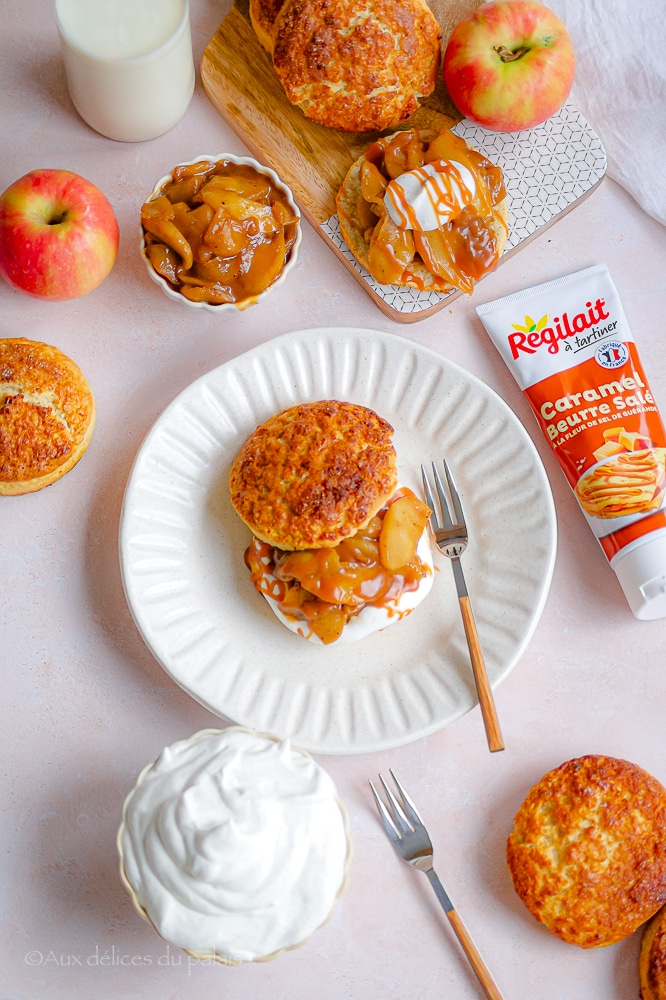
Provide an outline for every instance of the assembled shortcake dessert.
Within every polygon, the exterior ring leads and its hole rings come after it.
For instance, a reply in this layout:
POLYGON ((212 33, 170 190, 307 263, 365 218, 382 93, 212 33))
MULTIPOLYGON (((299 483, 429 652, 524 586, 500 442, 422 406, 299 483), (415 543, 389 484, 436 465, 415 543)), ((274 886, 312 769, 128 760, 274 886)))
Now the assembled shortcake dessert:
POLYGON ((398 485, 397 460, 390 424, 369 408, 348 402, 325 400, 291 406, 260 425, 242 447, 230 473, 230 493, 233 506, 254 535, 244 557, 256 587, 285 626, 305 637, 328 645, 340 639, 350 642, 399 620, 419 604, 431 588, 433 573, 427 525, 430 509, 410 490, 398 485))

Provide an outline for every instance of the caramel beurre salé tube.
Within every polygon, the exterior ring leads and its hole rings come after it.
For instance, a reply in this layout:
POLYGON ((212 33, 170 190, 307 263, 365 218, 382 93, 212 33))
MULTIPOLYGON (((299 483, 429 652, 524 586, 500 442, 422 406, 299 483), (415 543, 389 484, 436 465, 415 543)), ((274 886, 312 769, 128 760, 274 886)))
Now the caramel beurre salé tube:
POLYGON ((666 431, 643 368, 620 298, 606 265, 600 264, 478 306, 476 312, 529 402, 539 424, 573 490, 582 511, 617 576, 634 615, 641 619, 666 618, 666 431))

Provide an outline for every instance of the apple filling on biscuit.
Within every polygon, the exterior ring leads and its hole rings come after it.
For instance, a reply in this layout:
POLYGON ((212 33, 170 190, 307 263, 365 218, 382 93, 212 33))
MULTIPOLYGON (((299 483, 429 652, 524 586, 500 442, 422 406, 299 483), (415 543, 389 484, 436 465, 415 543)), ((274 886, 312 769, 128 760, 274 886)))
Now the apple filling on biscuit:
POLYGON ((476 281, 496 267, 508 235, 506 197, 501 169, 446 128, 429 141, 414 128, 375 141, 351 167, 336 198, 342 236, 356 258, 380 284, 411 286, 423 291, 450 292, 453 288, 470 294, 476 281))
POLYGON ((430 563, 422 559, 418 551, 430 512, 429 508, 408 489, 402 487, 366 526, 334 547, 292 551, 280 550, 255 537, 246 552, 245 559, 255 586, 296 630, 308 637, 312 634, 326 645, 338 640, 350 619, 369 606, 388 612, 388 618, 398 620, 407 612, 400 607, 403 595, 416 591, 426 577, 432 573, 430 563))

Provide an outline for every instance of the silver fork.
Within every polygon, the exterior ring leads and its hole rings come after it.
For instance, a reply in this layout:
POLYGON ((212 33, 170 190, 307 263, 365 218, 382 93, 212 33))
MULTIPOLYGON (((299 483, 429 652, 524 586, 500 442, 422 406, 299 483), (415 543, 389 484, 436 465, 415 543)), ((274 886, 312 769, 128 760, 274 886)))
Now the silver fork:
POLYGON ((481 985, 488 1000, 504 1000, 482 958, 438 877, 433 866, 433 847, 427 830, 413 803, 398 781, 393 771, 389 769, 400 799, 400 804, 387 785, 382 775, 378 776, 386 795, 387 805, 381 798, 370 779, 369 783, 387 836, 400 858, 408 864, 425 873, 481 985))
POLYGON ((459 495, 447 462, 442 462, 453 509, 454 521, 449 506, 446 490, 434 461, 431 466, 438 500, 437 504, 424 466, 421 467, 425 499, 432 512, 430 523, 438 547, 451 561, 478 696, 489 748, 492 752, 503 750, 504 746, 491 688, 479 639, 460 559, 468 544, 468 533, 459 495))

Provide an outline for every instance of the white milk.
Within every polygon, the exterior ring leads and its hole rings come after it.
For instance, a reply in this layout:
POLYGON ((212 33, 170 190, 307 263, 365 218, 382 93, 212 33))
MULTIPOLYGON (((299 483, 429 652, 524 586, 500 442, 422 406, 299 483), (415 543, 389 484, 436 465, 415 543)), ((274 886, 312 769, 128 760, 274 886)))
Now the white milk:
POLYGON ((107 137, 124 141, 137 141, 153 138, 167 131, 183 116, 190 102, 194 88, 194 70, 190 29, 188 0, 54 0, 69 91, 77 111, 90 126, 107 137))

